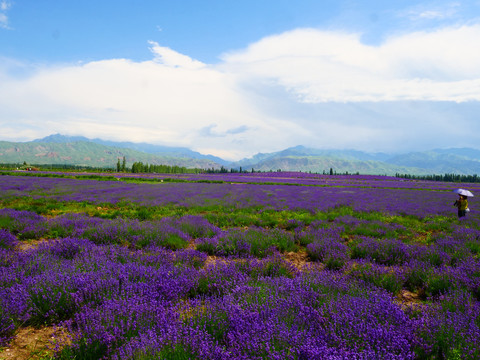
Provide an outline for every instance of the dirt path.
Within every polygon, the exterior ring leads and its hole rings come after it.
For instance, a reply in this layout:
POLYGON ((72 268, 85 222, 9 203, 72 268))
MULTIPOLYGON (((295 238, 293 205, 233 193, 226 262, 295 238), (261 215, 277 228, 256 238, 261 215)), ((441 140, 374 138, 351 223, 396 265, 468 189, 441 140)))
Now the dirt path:
POLYGON ((45 358, 53 355, 53 349, 56 343, 65 342, 68 338, 62 329, 51 327, 45 327, 38 329, 31 327, 27 327, 25 328, 20 328, 15 337, 8 346, 0 350, 0 360, 8 360, 12 359, 19 360, 31 360, 45 358))

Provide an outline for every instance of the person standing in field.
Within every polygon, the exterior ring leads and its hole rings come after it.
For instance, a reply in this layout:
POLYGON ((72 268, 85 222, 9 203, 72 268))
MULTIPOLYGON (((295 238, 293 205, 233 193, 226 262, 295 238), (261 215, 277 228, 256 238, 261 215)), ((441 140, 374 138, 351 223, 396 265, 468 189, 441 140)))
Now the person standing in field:
POLYGON ((454 204, 458 209, 458 218, 465 217, 468 207, 468 205, 467 196, 461 195, 459 195, 459 199, 456 200, 454 204))

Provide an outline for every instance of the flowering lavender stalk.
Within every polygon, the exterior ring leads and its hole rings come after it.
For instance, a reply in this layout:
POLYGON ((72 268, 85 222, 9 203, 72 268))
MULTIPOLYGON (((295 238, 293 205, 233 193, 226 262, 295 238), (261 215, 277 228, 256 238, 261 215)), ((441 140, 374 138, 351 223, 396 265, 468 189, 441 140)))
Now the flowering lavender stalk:
POLYGON ((13 249, 16 244, 17 244, 17 240, 15 236, 8 231, 3 229, 0 229, 0 248, 7 249, 13 249))

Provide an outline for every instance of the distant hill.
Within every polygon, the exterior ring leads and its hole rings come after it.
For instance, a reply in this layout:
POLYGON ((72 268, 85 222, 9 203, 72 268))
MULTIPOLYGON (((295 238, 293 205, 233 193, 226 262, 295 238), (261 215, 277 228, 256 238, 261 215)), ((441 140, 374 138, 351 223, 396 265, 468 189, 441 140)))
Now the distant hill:
POLYGON ((111 147, 130 149, 152 154, 177 158, 185 158, 209 160, 221 165, 227 165, 228 162, 218 157, 211 155, 203 155, 199 153, 183 147, 171 147, 158 145, 154 145, 146 143, 121 142, 117 142, 95 138, 96 139, 91 139, 81 136, 67 136, 59 134, 54 134, 41 139, 34 140, 34 142, 51 143, 69 143, 79 141, 86 142, 90 142, 111 147))
POLYGON ((281 152, 272 156, 264 157, 262 160, 257 157, 252 161, 245 160, 231 165, 239 166, 248 170, 252 168, 258 171, 268 171, 272 170, 314 172, 318 173, 327 172, 331 169, 338 173, 353 173, 383 175, 393 175, 397 173, 406 174, 430 174, 434 173, 424 169, 415 168, 404 166, 391 165, 385 162, 374 160, 368 160, 368 154, 353 156, 340 151, 337 153, 331 152, 324 155, 290 155, 289 152, 281 152))
POLYGON ((135 162, 140 162, 158 165, 162 164, 171 166, 175 165, 190 168, 220 168, 219 164, 213 161, 206 159, 198 159, 184 156, 164 155, 159 155, 151 154, 132 149, 103 145, 87 141, 76 141, 59 143, 57 142, 43 142, 39 141, 27 142, 10 142, 0 141, 0 163, 21 163, 26 162, 30 164, 64 164, 97 167, 116 167, 118 159, 126 158, 127 166, 131 166, 135 162))
POLYGON ((468 148, 436 149, 428 151, 400 154, 370 153, 354 150, 324 150, 297 146, 270 153, 260 153, 233 163, 211 155, 204 155, 184 147, 169 147, 144 143, 118 142, 99 139, 90 139, 80 136, 74 137, 57 134, 29 142, 0 142, 0 163, 21 163, 26 162, 30 164, 62 164, 101 167, 115 167, 118 159, 126 158, 127 166, 131 166, 134 162, 140 162, 158 165, 175 165, 189 168, 218 169, 222 166, 226 168, 263 171, 297 171, 323 173, 331 169, 338 173, 351 173, 389 175, 402 174, 421 175, 442 174, 446 173, 464 175, 480 174, 480 150, 468 148))
POLYGON ((395 156, 387 160, 386 162, 393 165, 415 167, 429 170, 437 174, 451 173, 468 175, 469 174, 480 174, 480 150, 465 148, 458 149, 439 149, 423 152, 414 152, 395 156))
POLYGON ((280 169, 286 171, 307 171, 318 172, 327 171, 331 168, 338 173, 343 173, 347 171, 350 173, 394 175, 396 173, 418 175, 453 173, 463 175, 480 174, 480 150, 466 148, 458 149, 439 149, 423 152, 414 152, 405 154, 393 155, 382 153, 369 153, 353 150, 324 150, 312 149, 301 146, 297 146, 273 153, 265 154, 258 154, 251 158, 242 160, 230 165, 239 166, 246 169, 252 168, 263 171, 280 169))
POLYGON ((267 161, 271 161, 278 158, 312 158, 336 160, 361 161, 383 161, 389 158, 391 155, 380 153, 369 153, 353 150, 325 150, 308 148, 300 145, 300 146, 293 147, 277 152, 265 154, 260 153, 251 158, 242 160, 231 164, 234 164, 238 166, 253 165, 267 161))

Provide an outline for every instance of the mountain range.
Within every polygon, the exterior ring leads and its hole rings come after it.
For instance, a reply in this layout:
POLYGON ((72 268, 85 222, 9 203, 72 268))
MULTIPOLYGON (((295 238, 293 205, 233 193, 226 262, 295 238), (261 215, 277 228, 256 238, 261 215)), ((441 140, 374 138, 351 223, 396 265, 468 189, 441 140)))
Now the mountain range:
POLYGON ((454 174, 467 175, 480 174, 480 150, 469 148, 434 149, 429 151, 405 153, 401 154, 371 153, 354 150, 326 150, 309 148, 302 146, 291 147, 281 151, 269 153, 260 153, 233 163, 211 155, 204 155, 183 147, 170 147, 145 143, 117 142, 99 139, 90 139, 80 136, 74 137, 57 134, 29 142, 14 142, 0 141, 0 163, 7 164, 23 163, 34 164, 62 164, 97 167, 116 167, 117 161, 125 156, 127 167, 137 162, 159 165, 175 165, 189 168, 218 169, 222 167, 227 168, 263 171, 298 171, 323 173, 331 169, 338 173, 353 173, 383 175, 393 175, 397 173, 417 175, 440 174, 454 174))

